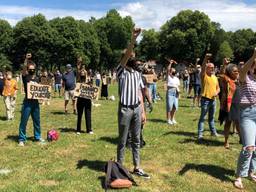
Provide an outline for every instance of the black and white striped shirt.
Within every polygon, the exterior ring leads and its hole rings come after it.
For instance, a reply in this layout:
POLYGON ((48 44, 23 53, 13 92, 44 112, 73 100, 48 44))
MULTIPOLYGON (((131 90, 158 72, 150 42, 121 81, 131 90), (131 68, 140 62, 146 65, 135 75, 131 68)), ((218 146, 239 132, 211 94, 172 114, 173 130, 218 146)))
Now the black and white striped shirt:
POLYGON ((138 104, 139 102, 139 90, 142 88, 144 88, 144 85, 142 79, 142 75, 138 71, 132 70, 134 69, 129 70, 120 65, 118 65, 117 70, 117 75, 119 87, 119 90, 120 104, 123 105, 129 106, 138 104))

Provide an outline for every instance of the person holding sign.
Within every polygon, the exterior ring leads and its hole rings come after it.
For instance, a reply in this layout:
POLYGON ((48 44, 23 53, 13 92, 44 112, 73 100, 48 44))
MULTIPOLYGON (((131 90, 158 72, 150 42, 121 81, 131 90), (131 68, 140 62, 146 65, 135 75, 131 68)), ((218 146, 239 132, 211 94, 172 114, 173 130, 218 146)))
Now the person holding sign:
MULTIPOLYGON (((19 146, 24 146, 24 144, 26 140, 26 128, 29 117, 31 115, 33 121, 34 131, 34 139, 42 144, 46 143, 45 142, 41 137, 40 115, 40 108, 38 100, 34 99, 28 99, 27 86, 28 83, 38 83, 40 79, 36 76, 35 69, 36 65, 30 60, 23 67, 22 76, 23 86, 24 84, 25 97, 23 101, 23 104, 21 114, 21 118, 19 128, 19 146)), ((30 56, 31 55, 26 55, 26 58, 30 56)))
POLYGON ((143 171, 140 167, 140 143, 141 121, 141 109, 139 92, 140 88, 144 89, 145 87, 142 81, 142 74, 135 70, 136 66, 136 60, 131 57, 133 53, 133 49, 136 39, 139 35, 141 33, 141 29, 134 29, 132 33, 132 37, 131 42, 128 47, 123 56, 117 68, 117 74, 119 89, 119 96, 120 98, 118 112, 118 131, 119 135, 117 151, 117 161, 122 164, 124 160, 124 156, 127 138, 129 131, 131 131, 132 140, 131 145, 132 149, 134 169, 132 172, 138 176, 150 179, 150 176, 143 171))
MULTIPOLYGON (((91 114, 92 104, 91 99, 78 96, 77 103, 77 134, 80 135, 81 131, 81 123, 83 112, 85 112, 86 130, 87 133, 92 134, 93 134, 91 123, 91 114)), ((86 84, 88 79, 87 75, 87 71, 85 70, 84 66, 80 66, 82 65, 82 59, 80 58, 78 58, 77 63, 77 82, 81 84, 86 84)))
POLYGON ((12 73, 11 71, 7 71, 4 80, 4 86, 2 94, 4 99, 5 107, 6 105, 6 110, 7 120, 12 120, 14 119, 14 115, 16 99, 18 87, 17 82, 16 80, 12 78, 12 73))

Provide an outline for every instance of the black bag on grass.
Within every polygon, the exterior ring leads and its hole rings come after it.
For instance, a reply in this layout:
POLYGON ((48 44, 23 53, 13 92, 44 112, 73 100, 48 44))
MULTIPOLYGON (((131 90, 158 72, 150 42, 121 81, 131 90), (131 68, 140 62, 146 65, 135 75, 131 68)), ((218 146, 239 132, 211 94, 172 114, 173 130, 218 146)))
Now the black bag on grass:
POLYGON ((133 184, 136 185, 137 185, 133 178, 126 168, 119 163, 115 161, 109 160, 105 167, 106 176, 105 181, 105 189, 112 188, 120 189, 123 188, 130 188, 133 184))

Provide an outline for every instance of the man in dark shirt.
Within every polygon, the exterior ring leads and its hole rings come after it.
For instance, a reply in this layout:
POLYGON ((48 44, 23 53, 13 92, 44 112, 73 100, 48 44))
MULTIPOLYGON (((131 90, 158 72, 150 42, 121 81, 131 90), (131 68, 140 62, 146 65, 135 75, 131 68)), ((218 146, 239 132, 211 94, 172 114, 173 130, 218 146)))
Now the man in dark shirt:
POLYGON ((35 75, 35 64, 31 61, 29 61, 26 66, 25 64, 22 73, 22 79, 24 87, 25 95, 22 108, 20 125, 19 126, 19 146, 23 147, 26 140, 26 128, 29 117, 31 115, 33 121, 34 131, 34 139, 42 144, 46 143, 45 142, 41 137, 40 115, 40 109, 38 100, 32 99, 28 99, 27 96, 27 83, 37 83, 39 82, 39 78, 35 75))
POLYGON ((74 93, 76 85, 75 76, 74 72, 72 68, 71 64, 67 64, 66 66, 66 70, 67 70, 65 74, 63 74, 63 79, 62 77, 63 82, 63 86, 65 90, 64 96, 65 102, 65 112, 67 115, 67 106, 70 99, 72 99, 72 103, 73 109, 74 114, 76 114, 75 101, 76 101, 74 97, 74 93))
POLYGON ((2 94, 4 86, 4 78, 2 72, 0 72, 0 96, 2 96, 2 94))

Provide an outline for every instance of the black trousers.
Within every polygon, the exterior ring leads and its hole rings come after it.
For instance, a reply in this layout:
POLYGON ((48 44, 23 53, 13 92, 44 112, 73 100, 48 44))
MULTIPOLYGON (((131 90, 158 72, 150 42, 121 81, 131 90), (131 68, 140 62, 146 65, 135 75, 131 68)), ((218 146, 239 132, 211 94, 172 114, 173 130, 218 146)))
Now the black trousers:
POLYGON ((78 98, 77 101, 77 132, 81 132, 81 123, 83 112, 85 112, 86 129, 86 131, 88 134, 91 130, 92 132, 91 123, 91 112, 92 104, 90 99, 80 98, 78 98))

